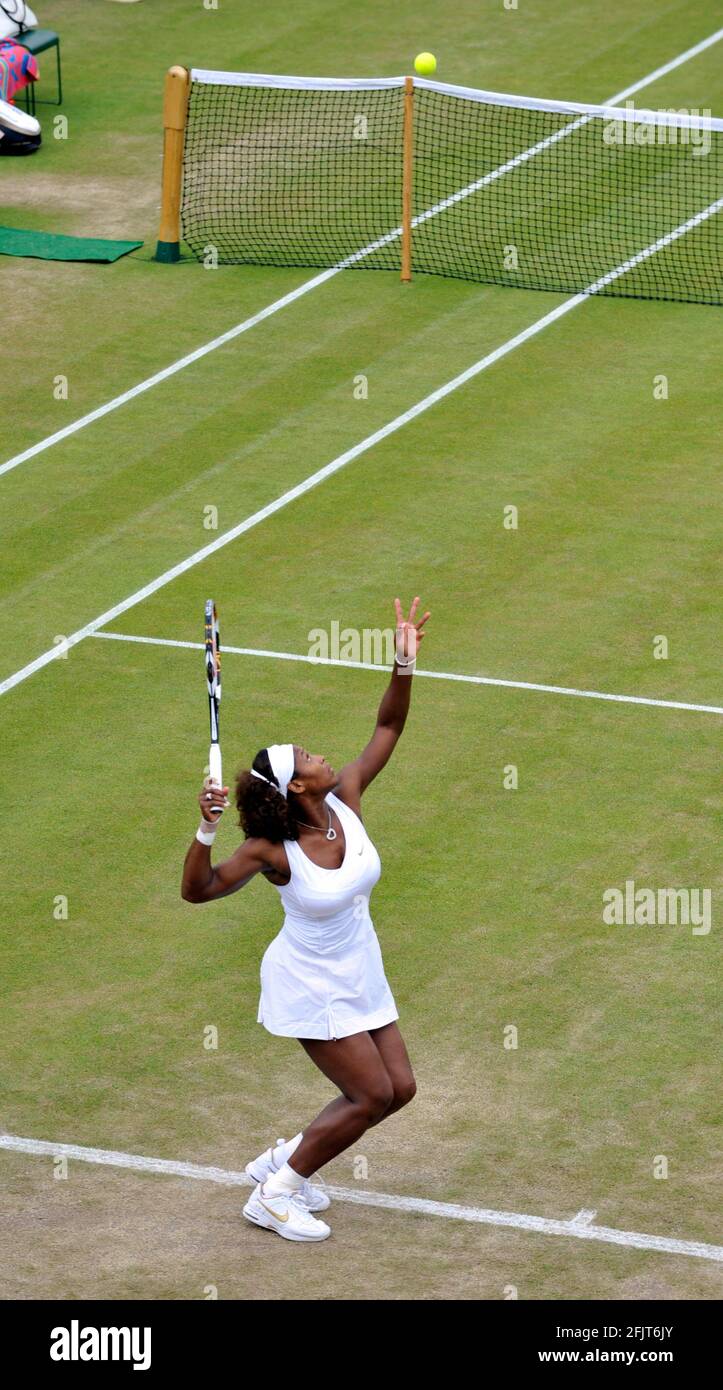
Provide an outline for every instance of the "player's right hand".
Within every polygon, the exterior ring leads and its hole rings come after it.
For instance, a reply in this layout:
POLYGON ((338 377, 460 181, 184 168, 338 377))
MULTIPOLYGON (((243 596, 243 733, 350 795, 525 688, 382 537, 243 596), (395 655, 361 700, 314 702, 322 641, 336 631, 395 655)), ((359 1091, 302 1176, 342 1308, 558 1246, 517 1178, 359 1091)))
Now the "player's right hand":
POLYGON ((203 818, 212 823, 217 822, 225 809, 231 804, 228 798, 229 787, 220 787, 208 777, 204 780, 203 788, 198 797, 199 804, 203 818))

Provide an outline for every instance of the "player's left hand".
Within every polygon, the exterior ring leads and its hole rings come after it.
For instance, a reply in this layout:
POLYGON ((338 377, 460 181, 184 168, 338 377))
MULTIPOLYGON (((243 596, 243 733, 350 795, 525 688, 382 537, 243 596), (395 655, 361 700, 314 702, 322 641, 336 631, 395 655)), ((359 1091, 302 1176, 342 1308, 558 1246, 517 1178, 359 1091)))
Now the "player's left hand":
POLYGON ((423 630, 424 626, 431 615, 430 611, 426 611, 421 619, 415 622, 416 613, 421 599, 417 595, 411 605, 408 618, 404 618, 403 610, 399 598, 395 598, 396 626, 396 656, 403 662, 412 661, 416 656, 418 647, 425 634, 423 630))

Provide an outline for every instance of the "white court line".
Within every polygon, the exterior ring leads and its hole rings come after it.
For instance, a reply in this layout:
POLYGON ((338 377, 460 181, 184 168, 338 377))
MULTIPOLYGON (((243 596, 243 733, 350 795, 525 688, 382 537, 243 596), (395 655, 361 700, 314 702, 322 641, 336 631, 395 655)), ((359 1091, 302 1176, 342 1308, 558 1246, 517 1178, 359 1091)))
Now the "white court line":
MULTIPOLYGON (((506 679, 417 669, 415 675, 419 677, 480 685, 529 690, 576 697, 723 715, 723 707, 631 695, 618 694, 506 679)), ((223 653, 306 663, 317 666, 322 665, 389 673, 392 668, 383 664, 335 658, 312 657, 307 655, 270 650, 237 647, 224 644, 223 653)), ((204 643, 100 631, 91 635, 101 639, 204 651, 204 643)))
POLYGON ((581 1209, 572 1219, 572 1224, 577 1226, 584 1225, 591 1225, 598 1212, 594 1209, 581 1209))
MULTIPOLYGON (((59 430, 0 465, 0 476, 118 408, 234 339, 332 278, 383 245, 399 237, 402 229, 398 227, 335 265, 323 271, 255 314, 126 391, 59 430)), ((415 225, 425 221, 528 159, 569 132, 571 126, 534 146, 449 198, 415 217, 415 225)), ((607 99, 602 105, 612 106, 650 85, 701 53, 723 38, 722 28, 636 82, 607 99)))
MULTIPOLYGON (((511 1212, 460 1205, 419 1198, 346 1188, 324 1183, 324 1189, 333 1200, 407 1213, 414 1213, 481 1224, 518 1229, 549 1235, 563 1236, 664 1253, 694 1257, 719 1262, 723 1261, 723 1246, 592 1225, 594 1213, 586 1211, 569 1220, 558 1220, 511 1212)), ((165 1174, 232 1186, 253 1187, 254 1183, 243 1172, 63 1143, 56 1143, 9 1135, 0 1135, 0 1149, 54 1158, 63 1157, 84 1162, 159 1174, 165 1174)))
POLYGON ((0 466, 0 475, 6 473, 124 405, 237 337, 323 283, 338 272, 338 267, 324 271, 237 325, 134 386, 9 459, 0 466))
POLYGON ((723 198, 604 275, 581 293, 571 297, 386 424, 259 510, 79 629, 0 683, 0 696, 5 693, 86 638, 267 518, 304 494, 413 420, 560 318, 584 302, 602 286, 621 276, 632 266, 654 254, 663 245, 669 244, 719 209, 723 198))

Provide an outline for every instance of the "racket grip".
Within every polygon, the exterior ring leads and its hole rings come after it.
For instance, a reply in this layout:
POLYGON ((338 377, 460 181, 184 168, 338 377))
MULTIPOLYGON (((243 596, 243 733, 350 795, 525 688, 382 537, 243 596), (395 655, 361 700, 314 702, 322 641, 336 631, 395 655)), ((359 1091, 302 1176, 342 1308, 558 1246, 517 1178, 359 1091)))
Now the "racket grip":
POLYGON ((222 763, 220 746, 216 741, 210 745, 209 760, 209 773, 211 780, 221 786, 223 785, 222 776, 222 763))

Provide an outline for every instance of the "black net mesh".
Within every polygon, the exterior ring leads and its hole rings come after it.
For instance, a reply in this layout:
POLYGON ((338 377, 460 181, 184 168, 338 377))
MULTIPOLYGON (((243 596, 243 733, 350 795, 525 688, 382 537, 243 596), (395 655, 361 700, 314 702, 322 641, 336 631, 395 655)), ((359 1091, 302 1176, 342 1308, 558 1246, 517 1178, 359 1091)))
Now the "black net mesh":
MULTIPOLYGON (((527 288, 580 292, 709 207, 721 195, 723 134, 697 130, 695 138, 709 137, 710 147, 681 142, 681 129, 620 122, 620 130, 608 120, 482 103, 419 88, 414 97, 414 214, 421 219, 412 236, 414 269, 527 288), (452 204, 425 219, 423 215, 451 196, 452 204), (656 136, 656 144, 629 143, 630 137, 656 136)), ((721 218, 714 214, 604 287, 600 293, 721 303, 721 218)))
MULTIPOLYGON (((721 195, 723 132, 624 122, 489 103, 418 87, 414 88, 412 265, 415 271, 527 288, 579 293, 710 208, 721 195)), ((404 88, 319 90, 209 84, 192 82, 185 151, 182 219, 184 240, 199 258, 213 246, 220 263, 331 266, 347 260, 362 268, 400 269, 404 88)), ((720 215, 712 214, 596 290, 606 294, 717 304, 723 301, 720 215)))
MULTIPOLYGON (((209 244, 217 249, 219 262, 330 267, 400 228, 402 209, 403 95, 399 88, 376 90, 292 90, 269 87, 220 86, 193 82, 191 88, 184 158, 182 221, 184 240, 198 257, 209 244)), ((358 262, 362 267, 399 269, 400 259, 399 234, 358 262)))

